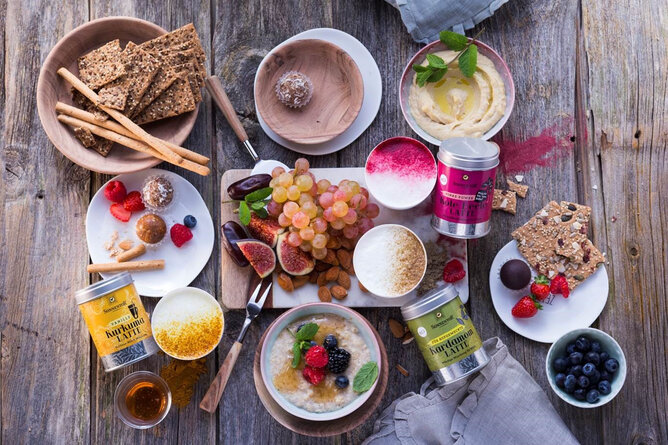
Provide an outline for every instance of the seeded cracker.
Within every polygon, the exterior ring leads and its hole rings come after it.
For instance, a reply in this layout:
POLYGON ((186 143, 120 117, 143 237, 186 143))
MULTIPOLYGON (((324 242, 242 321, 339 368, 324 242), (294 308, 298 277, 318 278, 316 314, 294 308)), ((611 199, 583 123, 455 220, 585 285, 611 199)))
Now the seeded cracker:
POLYGON ((103 87, 98 94, 100 100, 100 104, 104 105, 110 108, 117 109, 115 110, 123 111, 125 107, 127 96, 127 82, 123 85, 113 86, 107 87, 103 87))
POLYGON ((94 135, 89 130, 85 128, 78 127, 73 130, 75 135, 86 148, 90 148, 94 146, 96 142, 94 135))
POLYGON ((153 81, 148 88, 130 115, 133 120, 137 116, 176 81, 177 77, 175 71, 166 66, 161 66, 153 81))
POLYGON ((187 64, 178 65, 174 67, 177 72, 187 71, 187 79, 193 95, 193 97, 196 103, 199 103, 202 99, 200 88, 200 83, 197 78, 199 78, 197 74, 194 70, 194 65, 191 63, 185 63, 187 64))
POLYGON ((494 195, 492 205, 492 210, 501 210, 514 215, 516 214, 516 206, 517 202, 516 193, 513 191, 506 190, 502 190, 494 189, 494 195))
POLYGON ((96 90, 108 83, 111 82, 125 74, 125 68, 121 50, 118 38, 93 51, 78 59, 79 78, 92 89, 96 90))
POLYGON ((525 198, 527 194, 529 186, 527 185, 523 185, 519 184, 507 179, 507 183, 510 190, 515 192, 516 194, 522 198, 525 198))
POLYGON ((178 79, 165 91, 135 118, 135 122, 139 125, 182 114, 194 110, 196 106, 189 83, 187 79, 187 72, 178 73, 178 79))

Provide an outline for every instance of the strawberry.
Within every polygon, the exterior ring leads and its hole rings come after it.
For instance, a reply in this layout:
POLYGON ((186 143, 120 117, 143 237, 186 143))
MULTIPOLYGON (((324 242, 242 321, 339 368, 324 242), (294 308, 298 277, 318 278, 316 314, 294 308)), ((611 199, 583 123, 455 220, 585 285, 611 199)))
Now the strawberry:
POLYGON ((144 210, 145 206, 142 200, 140 192, 136 191, 131 191, 127 195, 123 201, 123 205, 125 209, 131 212, 135 212, 144 210))
POLYGON ((555 276, 552 280, 550 284, 550 292, 553 294, 563 294, 564 298, 568 298, 570 292, 567 280, 562 274, 555 276))
POLYGON ((538 275, 534 280, 530 287, 530 291, 539 301, 543 301, 549 296, 550 292, 550 283, 547 277, 543 275, 538 275))
POLYGON ((318 385, 324 378, 326 374, 326 368, 314 368, 310 366, 306 365, 302 371, 303 377, 310 383, 314 385, 318 385))
POLYGON ((176 247, 180 247, 188 241, 193 238, 192 231, 184 225, 176 223, 172 226, 170 230, 170 236, 172 241, 176 247))
POLYGON ((125 209, 121 203, 115 203, 110 206, 110 213, 117 219, 123 222, 128 222, 131 216, 131 212, 125 209))
POLYGON ((126 195, 126 189, 123 183, 119 181, 110 181, 106 186, 104 190, 104 195, 109 201, 117 203, 122 203, 126 195))
POLYGON ((311 347, 307 352, 304 358, 306 364, 314 368, 322 368, 328 365, 329 359, 328 354, 325 348, 321 346, 316 345, 311 347))
POLYGON ((539 309, 542 309, 542 305, 530 296, 525 296, 520 299, 512 309, 511 312, 514 317, 521 318, 528 318, 532 317, 536 315, 539 309))
POLYGON ((462 279, 467 275, 462 264, 459 260, 453 259, 446 264, 443 273, 443 278, 445 282, 452 283, 456 282, 462 279))

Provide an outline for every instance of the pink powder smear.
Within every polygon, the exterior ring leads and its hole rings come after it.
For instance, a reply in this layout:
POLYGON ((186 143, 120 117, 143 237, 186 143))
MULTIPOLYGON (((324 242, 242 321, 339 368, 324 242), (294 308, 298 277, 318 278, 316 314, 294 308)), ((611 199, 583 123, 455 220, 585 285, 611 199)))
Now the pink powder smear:
POLYGON ((575 145, 570 138, 572 130, 573 117, 568 117, 542 131, 538 136, 531 137, 524 141, 503 140, 499 135, 492 139, 500 146, 500 166, 505 174, 514 174, 528 171, 535 167, 545 167, 553 165, 556 161, 569 155, 575 145), (565 134, 567 136, 559 136, 565 134))

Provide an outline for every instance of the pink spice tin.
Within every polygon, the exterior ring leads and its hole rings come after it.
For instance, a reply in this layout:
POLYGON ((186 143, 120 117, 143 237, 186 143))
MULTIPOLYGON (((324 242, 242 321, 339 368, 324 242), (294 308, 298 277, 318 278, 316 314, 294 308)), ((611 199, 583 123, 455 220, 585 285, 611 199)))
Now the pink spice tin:
POLYGON ((438 155, 437 178, 432 217, 432 227, 441 234, 457 238, 470 239, 484 237, 489 231, 496 170, 499 163, 499 148, 496 144, 476 138, 450 138, 441 143, 438 155))

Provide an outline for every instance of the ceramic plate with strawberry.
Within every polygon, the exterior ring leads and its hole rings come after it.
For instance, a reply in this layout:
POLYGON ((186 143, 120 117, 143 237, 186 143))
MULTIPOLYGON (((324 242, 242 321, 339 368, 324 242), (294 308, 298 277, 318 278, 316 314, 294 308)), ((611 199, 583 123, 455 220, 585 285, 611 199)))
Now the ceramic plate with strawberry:
POLYGON ((517 290, 510 290, 502 284, 499 275, 500 270, 504 263, 513 259, 524 260, 513 240, 504 246, 497 254, 491 266, 489 279, 491 296, 495 310, 503 322, 512 330, 525 337, 538 342, 552 343, 569 331, 590 326, 601 313, 607 301, 609 284, 606 270, 604 265, 575 289, 569 292, 562 287, 567 284, 564 279, 543 277, 531 268, 532 279, 525 289, 517 290))
MULTIPOLYGON (((143 215, 150 212, 142 203, 140 191, 144 181, 148 176, 161 175, 170 181, 174 189, 175 202, 165 211, 157 214, 166 222, 167 232, 163 240, 155 246, 147 246, 147 252, 135 259, 140 260, 165 259, 165 268, 161 270, 136 272, 132 274, 139 295, 161 297, 168 291, 175 288, 188 286, 204 268, 212 252, 215 238, 213 224, 208 208, 194 186, 177 174, 159 169, 150 169, 144 171, 117 176, 101 187, 92 199, 88 209, 86 220, 86 231, 89 253, 93 263, 105 263, 115 261, 105 247, 114 231, 118 232, 118 242, 128 239, 136 244, 140 242, 135 232, 136 221, 143 215), (195 218, 196 224, 191 228, 184 226, 184 219, 188 214, 195 218)), ((102 278, 108 278, 114 274, 103 273, 102 278)))

